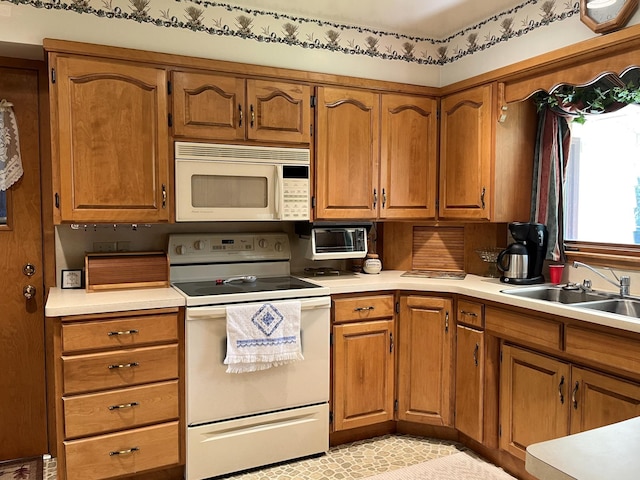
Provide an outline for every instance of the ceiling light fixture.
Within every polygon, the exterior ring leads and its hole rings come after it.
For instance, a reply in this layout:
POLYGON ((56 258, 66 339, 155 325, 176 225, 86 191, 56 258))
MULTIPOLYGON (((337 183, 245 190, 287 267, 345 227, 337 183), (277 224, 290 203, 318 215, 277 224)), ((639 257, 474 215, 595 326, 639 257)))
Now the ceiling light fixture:
POLYGON ((605 8, 610 6, 616 3, 617 0, 591 0, 586 3, 586 7, 589 9, 594 9, 605 8))

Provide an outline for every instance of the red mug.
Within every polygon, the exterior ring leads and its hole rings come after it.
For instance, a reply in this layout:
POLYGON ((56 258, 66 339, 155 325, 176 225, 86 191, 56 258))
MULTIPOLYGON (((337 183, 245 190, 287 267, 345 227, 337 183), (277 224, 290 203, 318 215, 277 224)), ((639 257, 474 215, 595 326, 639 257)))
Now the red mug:
POLYGON ((561 283, 564 266, 565 265, 549 265, 549 270, 550 282, 554 284, 558 284, 561 283))

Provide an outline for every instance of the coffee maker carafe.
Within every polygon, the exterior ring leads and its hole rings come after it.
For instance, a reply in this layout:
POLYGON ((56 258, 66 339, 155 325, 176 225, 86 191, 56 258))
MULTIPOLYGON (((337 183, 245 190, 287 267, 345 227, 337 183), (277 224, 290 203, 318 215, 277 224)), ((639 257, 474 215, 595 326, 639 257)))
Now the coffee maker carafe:
POLYGON ((497 268, 504 273, 500 278, 501 282, 522 285, 539 284, 545 281, 542 271, 548 243, 548 233, 545 225, 537 223, 514 222, 508 224, 509 231, 515 241, 499 254, 497 261, 497 268))

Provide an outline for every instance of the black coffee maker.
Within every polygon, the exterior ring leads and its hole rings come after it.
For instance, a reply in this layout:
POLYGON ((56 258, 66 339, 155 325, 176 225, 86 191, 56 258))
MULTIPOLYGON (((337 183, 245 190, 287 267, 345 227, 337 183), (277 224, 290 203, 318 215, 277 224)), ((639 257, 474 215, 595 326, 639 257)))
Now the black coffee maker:
POLYGON ((542 271, 547 249, 548 239, 548 233, 545 225, 537 223, 514 222, 508 224, 509 231, 516 243, 511 244, 507 249, 500 253, 497 262, 497 266, 505 274, 499 279, 504 283, 523 285, 539 284, 545 282, 542 271))

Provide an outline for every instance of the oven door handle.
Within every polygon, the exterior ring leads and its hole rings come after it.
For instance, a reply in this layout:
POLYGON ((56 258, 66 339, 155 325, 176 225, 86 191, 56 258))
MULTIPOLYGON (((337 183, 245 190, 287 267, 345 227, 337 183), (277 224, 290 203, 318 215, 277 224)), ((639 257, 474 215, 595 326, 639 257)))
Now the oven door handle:
MULTIPOLYGON (((211 318, 226 318, 226 306, 221 306, 189 307, 187 307, 186 320, 197 320, 211 318)), ((326 308, 330 308, 331 302, 330 297, 326 296, 321 297, 308 298, 301 300, 301 312, 312 310, 326 308)), ((256 305, 261 305, 265 303, 269 303, 269 301, 265 301, 263 302, 247 302, 247 305, 255 304, 256 305)), ((277 300, 273 302, 285 302, 288 300, 277 300)))

